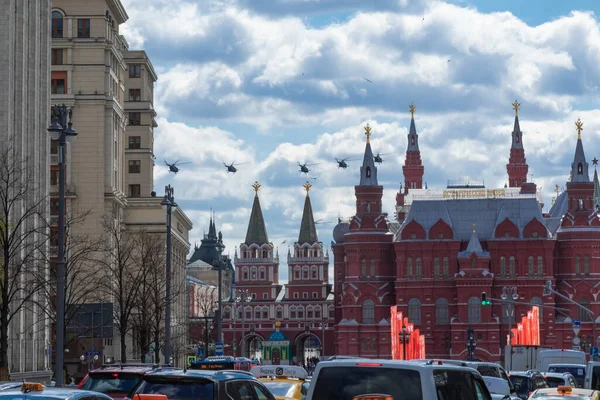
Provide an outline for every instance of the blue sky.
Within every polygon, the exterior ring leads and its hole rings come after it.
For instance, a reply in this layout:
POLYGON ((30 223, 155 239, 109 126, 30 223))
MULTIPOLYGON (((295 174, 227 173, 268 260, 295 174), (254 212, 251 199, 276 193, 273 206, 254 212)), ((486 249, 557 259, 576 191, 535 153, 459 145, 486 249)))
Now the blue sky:
MULTIPOLYGON (((428 188, 444 187, 447 180, 466 176, 485 181, 488 187, 504 187, 514 114, 510 104, 517 98, 521 104, 520 121, 531 178, 541 188, 548 209, 555 184, 563 187, 568 177, 576 139, 574 122, 580 117, 584 122, 583 140, 588 158, 600 155, 600 106, 598 102, 600 75, 600 26, 596 1, 492 0, 465 1, 395 0, 205 0, 122 0, 131 19, 121 28, 131 47, 146 49, 159 75, 154 95, 159 125, 155 132, 155 188, 159 194, 167 182, 176 188, 177 199, 193 222, 192 242, 199 241, 207 228, 211 207, 231 255, 245 236, 253 195, 251 185, 256 179, 263 185, 260 195, 269 237, 276 246, 297 239, 304 197, 302 185, 307 178, 298 171, 297 162, 314 163, 311 197, 316 218, 333 224, 319 225, 319 237, 328 248, 337 216, 350 217, 354 211, 354 185, 358 182, 359 162, 350 162, 348 170, 337 169, 334 159, 348 157, 362 159, 364 148, 363 126, 368 122, 373 128, 372 146, 376 152, 389 153, 379 170, 380 183, 384 185, 384 211, 393 214, 395 195, 401 182, 409 119, 408 104, 416 103, 415 118, 428 188), (190 161, 177 176, 167 174, 163 160, 190 161), (222 163, 245 162, 236 174, 227 174, 222 163)), ((287 281, 287 268, 282 262, 280 277, 287 281)), ((279 248, 282 257, 287 251, 287 243, 279 248)))

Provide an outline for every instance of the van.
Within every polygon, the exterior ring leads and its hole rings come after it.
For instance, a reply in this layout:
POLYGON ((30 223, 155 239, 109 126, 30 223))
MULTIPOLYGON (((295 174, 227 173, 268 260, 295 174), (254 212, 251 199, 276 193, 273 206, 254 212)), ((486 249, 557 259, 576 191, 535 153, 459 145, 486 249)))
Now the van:
POLYGON ((585 364, 565 364, 562 363, 558 364, 551 364, 548 366, 548 370, 543 372, 564 373, 568 373, 572 375, 575 379, 577 383, 577 387, 582 388, 584 385, 586 366, 585 364))
POLYGON ((345 359, 347 360, 324 361, 317 364, 307 395, 305 400, 349 400, 362 397, 392 398, 398 400, 493 400, 481 375, 473 368, 443 363, 443 361, 410 361, 363 359, 345 359))
POLYGON ((586 374, 584 384, 584 389, 600 390, 600 361, 591 361, 587 363, 586 370, 586 374))
POLYGON ((586 353, 581 351, 558 349, 549 349, 540 351, 537 364, 537 370, 541 372, 549 372, 548 368, 550 364, 572 364, 585 365, 587 362, 586 353))

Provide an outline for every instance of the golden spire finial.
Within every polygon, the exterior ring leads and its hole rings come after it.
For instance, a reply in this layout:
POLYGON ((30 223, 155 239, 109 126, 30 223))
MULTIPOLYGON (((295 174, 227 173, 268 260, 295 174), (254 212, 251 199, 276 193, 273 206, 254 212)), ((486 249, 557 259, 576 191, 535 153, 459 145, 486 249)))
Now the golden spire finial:
POLYGON ((581 132, 583 129, 583 122, 579 119, 575 122, 576 128, 576 129, 578 132, 578 139, 581 139, 581 132))
POLYGON ((258 197, 258 193, 259 189, 261 186, 256 180, 255 183, 251 186, 254 188, 256 197, 258 197))
POLYGON ((302 186, 305 188, 307 197, 309 196, 309 190, 310 190, 312 186, 308 181, 302 186))
POLYGON ((512 103, 513 108, 515 112, 515 115, 518 116, 518 111, 520 107, 520 103, 516 100, 512 103))
POLYGON ((414 114, 416 107, 412 102, 409 106, 409 108, 411 115, 411 119, 414 119, 414 114))
POLYGON ((367 144, 371 143, 370 142, 371 128, 369 124, 367 123, 368 124, 364 127, 366 138, 367 136, 367 144))
POLYGON ((476 223, 474 223, 476 222, 472 223, 472 232, 475 233, 476 231, 476 223))

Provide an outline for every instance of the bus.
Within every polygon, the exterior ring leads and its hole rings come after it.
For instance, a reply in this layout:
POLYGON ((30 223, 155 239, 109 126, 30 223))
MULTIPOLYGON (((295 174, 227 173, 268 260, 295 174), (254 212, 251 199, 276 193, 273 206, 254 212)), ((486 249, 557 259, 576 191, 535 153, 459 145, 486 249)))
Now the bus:
POLYGON ((231 356, 216 356, 212 357, 208 357, 203 360, 192 362, 190 364, 190 369, 195 370, 240 370, 249 371, 253 365, 252 360, 243 358, 235 358, 231 356))

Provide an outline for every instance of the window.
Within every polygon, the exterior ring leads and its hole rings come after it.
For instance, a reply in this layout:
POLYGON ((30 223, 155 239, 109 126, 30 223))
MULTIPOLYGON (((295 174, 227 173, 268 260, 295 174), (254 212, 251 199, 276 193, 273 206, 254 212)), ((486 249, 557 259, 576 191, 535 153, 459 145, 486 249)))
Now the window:
POLYGON ((422 277, 422 260, 421 258, 417 258, 416 261, 416 277, 417 279, 421 279, 422 277))
POLYGON ((309 278, 309 272, 308 267, 303 267, 302 272, 302 279, 304 280, 308 280, 309 278))
POLYGON ((366 170, 366 176, 367 178, 371 177, 371 171, 370 167, 367 167, 366 170))
POLYGON ((265 320, 269 319, 269 310, 266 306, 262 308, 262 319, 265 320))
POLYGON ((58 185, 59 176, 59 172, 60 170, 58 165, 52 165, 51 168, 50 173, 51 171, 50 180, 50 185, 56 186, 57 185, 58 185))
POLYGON ((266 271, 265 267, 260 267, 259 270, 259 279, 261 280, 265 280, 266 278, 266 271))
POLYGON ((298 319, 304 319, 304 309, 301 307, 300 306, 297 310, 298 319))
POLYGON ((279 320, 283 319, 283 309, 280 307, 279 306, 276 310, 276 318, 279 320))
POLYGON ((245 318, 249 320, 253 319, 252 318, 252 309, 249 305, 245 310, 245 318))
POLYGON ((361 277, 366 277, 367 275, 367 263, 366 259, 363 258, 361 261, 361 277))
POLYGON ((303 297, 302 295, 303 299, 308 299, 308 292, 303 292, 303 297))
POLYGON ((242 280, 248 280, 249 278, 249 271, 247 267, 244 267, 242 271, 242 280))
POLYGON ((141 74, 141 65, 137 64, 138 65, 130 65, 129 68, 129 77, 132 78, 140 78, 141 74))
POLYGON ((128 172, 131 173, 140 173, 141 169, 141 161, 139 160, 129 160, 128 163, 128 172))
POLYGON ((51 146, 50 151, 51 149, 51 154, 54 155, 58 154, 58 141, 56 140, 51 140, 50 142, 51 146))
POLYGON ((580 265, 580 257, 576 257, 575 260, 575 274, 576 276, 580 276, 581 272, 580 265))
POLYGON ((582 163, 578 163, 577 171, 578 175, 582 175, 583 173, 582 163))
POLYGON ((544 271, 543 258, 542 256, 538 256, 537 258, 538 270, 538 275, 539 277, 543 277, 544 275, 544 271))
POLYGON ((132 102, 137 102, 141 101, 141 89, 129 89, 129 101, 132 102))
POLYGON ((51 61, 52 65, 63 65, 63 49, 52 49, 52 56, 51 61))
POLYGON ((301 272, 300 267, 295 267, 294 272, 294 280, 300 280, 301 278, 301 272))
POLYGON ((129 197, 141 197, 141 189, 139 184, 131 184, 133 185, 129 185, 129 197))
POLYGON ((261 312, 260 308, 257 307, 254 311, 255 320, 260 320, 261 318, 261 312))
POLYGON ((314 318, 318 320, 319 319, 321 319, 321 310, 320 306, 316 306, 314 310, 314 318))
POLYGON ((415 298, 412 298, 408 303, 408 321, 412 323, 419 324, 421 323, 421 304, 419 300, 415 298))
POLYGON ((406 262, 406 275, 410 280, 412 277, 413 272, 412 269, 412 258, 408 258, 406 262))
POLYGON ((290 312, 290 318, 292 319, 296 319, 297 317, 296 311, 295 309, 291 309, 290 312))
MULTIPOLYGON (((578 319, 582 322, 587 322, 591 321, 590 314, 589 316, 588 312, 578 307, 578 319)), ((583 297, 579 300, 579 304, 583 307, 590 309, 590 303, 588 299, 584 297, 583 297)))
MULTIPOLYGON (((269 400, 273 397, 267 392, 266 392, 264 388, 260 387, 259 385, 255 383, 251 383, 251 385, 255 391, 256 397, 259 400, 269 400)), ((251 396, 250 399, 252 398, 251 396)))
POLYGON ((312 297, 313 299, 317 299, 318 297, 318 293, 316 292, 312 292, 312 297))
POLYGON ((51 203, 50 204, 50 212, 52 216, 57 216, 59 212, 59 203, 60 203, 58 199, 52 199, 51 203))
POLYGON ((257 267, 251 267, 250 272, 250 279, 254 281, 257 280, 257 267))
POLYGON ((62 38, 63 36, 63 16, 60 12, 56 11, 52 11, 52 38, 62 38))
POLYGON ((369 353, 370 352, 376 352, 377 350, 377 340, 374 338, 362 338, 361 341, 361 352, 369 353))
POLYGON ((311 279, 315 280, 318 279, 318 268, 316 266, 312 266, 314 267, 311 267, 311 279))
POLYGON ((66 79, 62 78, 57 78, 55 79, 51 79, 51 93, 54 94, 66 94, 66 79))
POLYGON ((78 37, 81 38, 89 38, 90 36, 90 19, 78 19, 78 37))
POLYGON ((468 322, 471 323, 477 323, 481 322, 481 301, 479 298, 475 297, 471 297, 468 301, 468 322))
POLYGON ((509 269, 510 277, 513 278, 516 276, 516 271, 515 258, 514 256, 510 256, 509 259, 509 269))
POLYGON ((300 298, 299 297, 299 293, 298 292, 294 292, 293 294, 293 298, 296 299, 300 298))
POLYGON ((589 257, 585 256, 587 257, 584 257, 584 277, 589 278, 590 276, 590 266, 589 257))
POLYGON ((500 277, 502 278, 506 278, 506 257, 502 256, 501 258, 500 256, 500 277))
POLYGON ((251 294, 251 299, 254 300, 256 300, 256 294, 254 293, 251 294))
POLYGON ((529 256, 528 259, 528 277, 533 277, 534 275, 534 260, 533 256, 529 256))
POLYGON ((128 148, 131 149, 140 149, 141 147, 141 137, 139 136, 129 136, 128 141, 128 148))
POLYGON ((263 299, 266 300, 268 299, 268 294, 267 293, 263 293, 263 299))
POLYGON ((50 227, 50 246, 56 247, 57 245, 58 247, 58 228, 57 226, 54 226, 50 227))
POLYGON ((374 277, 376 276, 375 271, 375 267, 376 263, 375 259, 371 259, 370 262, 370 271, 369 275, 370 277, 374 277))
POLYGON ((313 310, 312 306, 308 306, 306 310, 307 318, 308 319, 313 319, 313 310))
POLYGON ((433 261, 434 271, 434 279, 439 279, 440 277, 440 261, 439 257, 435 257, 433 261))
POLYGON ((444 257, 443 260, 443 277, 444 279, 448 279, 449 277, 449 261, 448 257, 444 257))
POLYGON ((444 298, 439 298, 436 302, 436 323, 439 324, 448 324, 449 322, 449 310, 448 301, 444 298))
MULTIPOLYGON (((539 306, 543 305, 543 302, 541 298, 537 297, 533 297, 530 302, 530 305, 533 306, 539 306)), ((539 321, 542 322, 543 320, 543 310, 545 310, 541 307, 539 307, 539 321)))
POLYGON ((374 324, 375 320, 373 319, 375 318, 374 313, 374 303, 372 300, 368 299, 363 302, 362 309, 362 323, 365 324, 374 324))
POLYGON ((139 126, 141 123, 141 114, 138 112, 130 112, 129 115, 129 125, 139 126))

